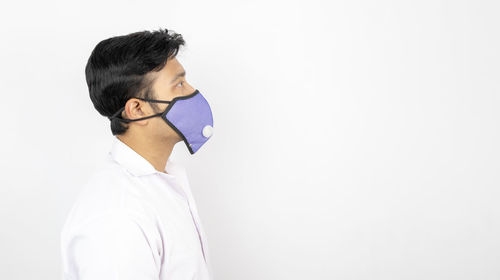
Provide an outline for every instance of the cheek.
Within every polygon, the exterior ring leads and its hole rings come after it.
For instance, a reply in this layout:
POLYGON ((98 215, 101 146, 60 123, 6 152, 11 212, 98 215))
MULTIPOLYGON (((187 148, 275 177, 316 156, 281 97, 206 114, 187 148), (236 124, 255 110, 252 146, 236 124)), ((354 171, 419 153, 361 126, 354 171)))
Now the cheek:
POLYGON ((168 124, 162 117, 158 117, 153 126, 153 128, 158 134, 165 135, 173 135, 177 134, 168 124))
POLYGON ((161 130, 165 130, 168 125, 163 119, 161 116, 159 117, 157 117, 154 124, 155 128, 161 130))

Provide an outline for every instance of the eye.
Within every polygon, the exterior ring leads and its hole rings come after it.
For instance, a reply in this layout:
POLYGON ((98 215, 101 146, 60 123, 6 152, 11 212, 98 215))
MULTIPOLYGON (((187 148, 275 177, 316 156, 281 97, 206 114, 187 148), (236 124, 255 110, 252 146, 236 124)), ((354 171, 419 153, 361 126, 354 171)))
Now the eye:
POLYGON ((184 81, 182 81, 178 83, 177 86, 179 86, 179 85, 184 83, 184 81))

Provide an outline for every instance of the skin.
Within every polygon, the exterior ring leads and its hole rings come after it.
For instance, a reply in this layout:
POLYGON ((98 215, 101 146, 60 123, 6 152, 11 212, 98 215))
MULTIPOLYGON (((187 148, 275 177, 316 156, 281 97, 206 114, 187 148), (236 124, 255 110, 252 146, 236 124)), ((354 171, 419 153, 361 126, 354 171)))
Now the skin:
MULTIPOLYGON (((139 121, 129 122, 127 131, 122 135, 116 135, 120 140, 130 147, 148 161, 158 171, 168 174, 165 170, 166 163, 176 143, 182 141, 181 137, 159 116, 139 121)), ((175 77, 186 70, 176 58, 169 58, 165 66, 161 71, 148 73, 148 76, 154 78, 153 89, 156 96, 151 99, 171 101, 174 97, 189 95, 196 90, 186 80, 185 76, 175 77)), ((126 103, 124 111, 122 113, 122 118, 136 119, 152 115, 159 112, 155 112, 148 102, 135 98, 131 98, 126 103)), ((169 104, 155 102, 162 112, 165 110, 169 104)))

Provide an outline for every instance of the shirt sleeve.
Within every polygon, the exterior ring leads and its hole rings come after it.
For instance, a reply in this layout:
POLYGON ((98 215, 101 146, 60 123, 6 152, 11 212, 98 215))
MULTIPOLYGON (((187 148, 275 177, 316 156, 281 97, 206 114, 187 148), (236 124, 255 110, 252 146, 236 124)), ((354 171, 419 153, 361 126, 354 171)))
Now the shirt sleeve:
POLYGON ((82 226, 72 234, 68 242, 67 253, 70 279, 87 280, 99 280, 103 279, 114 280, 142 279, 146 280, 159 279, 160 267, 161 263, 159 252, 154 246, 155 242, 151 239, 151 235, 147 233, 147 226, 142 225, 138 220, 129 215, 122 213, 110 212, 82 226))

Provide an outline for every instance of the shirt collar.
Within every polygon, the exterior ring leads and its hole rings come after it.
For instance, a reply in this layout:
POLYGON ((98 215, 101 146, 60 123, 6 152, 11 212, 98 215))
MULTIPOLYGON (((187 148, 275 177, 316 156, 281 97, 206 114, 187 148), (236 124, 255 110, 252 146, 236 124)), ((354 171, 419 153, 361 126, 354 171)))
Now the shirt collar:
POLYGON ((118 137, 114 136, 113 137, 112 145, 108 155, 115 161, 126 169, 135 176, 140 176, 158 173, 162 173, 162 174, 167 175, 175 176, 174 167, 175 163, 168 157, 166 165, 165 170, 168 174, 157 171, 152 164, 130 147, 119 139, 118 137))

